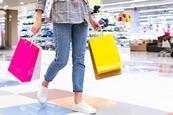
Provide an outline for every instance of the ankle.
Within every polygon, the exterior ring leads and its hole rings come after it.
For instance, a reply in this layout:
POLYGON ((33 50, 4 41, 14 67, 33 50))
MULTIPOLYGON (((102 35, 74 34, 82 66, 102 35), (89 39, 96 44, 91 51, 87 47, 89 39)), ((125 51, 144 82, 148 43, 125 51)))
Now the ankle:
POLYGON ((75 99, 74 103, 77 104, 81 103, 83 101, 81 100, 77 100, 75 99))
POLYGON ((48 83, 45 79, 42 83, 42 86, 48 88, 49 82, 48 83))
POLYGON ((75 93, 74 96, 74 103, 77 104, 81 103, 82 99, 82 93, 75 93))

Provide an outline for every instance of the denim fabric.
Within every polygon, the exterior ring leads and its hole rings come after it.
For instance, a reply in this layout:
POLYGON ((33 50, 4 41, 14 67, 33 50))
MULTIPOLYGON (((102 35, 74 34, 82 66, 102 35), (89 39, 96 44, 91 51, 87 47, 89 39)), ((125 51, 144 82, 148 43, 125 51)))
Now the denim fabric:
POLYGON ((64 68, 67 63, 69 58, 70 44, 71 42, 72 44, 72 62, 73 64, 72 73, 73 91, 76 92, 83 92, 84 75, 85 71, 85 66, 84 62, 86 47, 88 27, 88 24, 84 23, 76 24, 61 24, 55 23, 53 24, 55 36, 56 46, 56 53, 55 58, 49 66, 49 67, 45 75, 45 80, 49 82, 51 82, 55 77, 59 71, 63 68, 64 68))

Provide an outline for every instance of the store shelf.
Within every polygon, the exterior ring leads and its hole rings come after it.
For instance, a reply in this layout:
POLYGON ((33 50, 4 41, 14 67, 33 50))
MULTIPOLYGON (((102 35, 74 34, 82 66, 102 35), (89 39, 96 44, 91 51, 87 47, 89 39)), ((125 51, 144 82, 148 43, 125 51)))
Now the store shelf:
MULTIPOLYGON (((37 35, 37 39, 34 41, 44 49, 55 49, 55 44, 53 40, 53 27, 52 23, 46 22, 45 21, 47 20, 44 20, 44 21, 40 30, 39 34, 37 35)), ((28 30, 31 30, 33 24, 35 19, 34 18, 35 13, 34 12, 30 12, 27 14, 19 14, 18 18, 19 18, 18 28, 19 32, 18 31, 19 35, 20 36, 21 36, 25 38, 31 37, 30 36, 30 32, 29 34, 28 30)))

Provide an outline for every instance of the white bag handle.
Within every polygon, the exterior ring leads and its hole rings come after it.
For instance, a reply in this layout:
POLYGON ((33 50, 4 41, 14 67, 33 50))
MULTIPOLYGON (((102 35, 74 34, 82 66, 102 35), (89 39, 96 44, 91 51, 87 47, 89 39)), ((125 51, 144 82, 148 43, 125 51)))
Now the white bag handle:
MULTIPOLYGON (((34 41, 36 39, 36 35, 38 34, 34 34, 31 30, 28 30, 27 33, 29 36, 28 41, 32 42, 31 43, 30 46, 31 48, 32 44, 35 44, 34 41)), ((25 45, 27 41, 26 39, 25 43, 25 45)))

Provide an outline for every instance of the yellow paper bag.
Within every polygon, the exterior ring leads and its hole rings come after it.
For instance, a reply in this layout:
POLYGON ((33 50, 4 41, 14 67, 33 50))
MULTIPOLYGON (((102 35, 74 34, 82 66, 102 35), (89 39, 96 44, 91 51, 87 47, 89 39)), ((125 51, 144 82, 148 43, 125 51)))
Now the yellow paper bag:
POLYGON ((105 77, 109 77, 120 74, 121 72, 122 61, 121 60, 118 49, 115 42, 114 37, 112 34, 108 34, 103 36, 92 38, 88 41, 89 45, 89 48, 93 65, 94 70, 96 77, 96 79, 105 78, 105 77))

